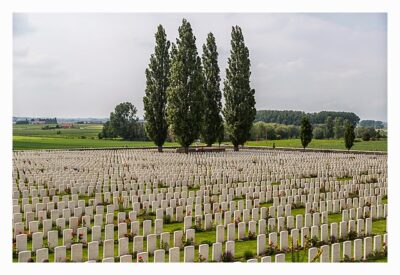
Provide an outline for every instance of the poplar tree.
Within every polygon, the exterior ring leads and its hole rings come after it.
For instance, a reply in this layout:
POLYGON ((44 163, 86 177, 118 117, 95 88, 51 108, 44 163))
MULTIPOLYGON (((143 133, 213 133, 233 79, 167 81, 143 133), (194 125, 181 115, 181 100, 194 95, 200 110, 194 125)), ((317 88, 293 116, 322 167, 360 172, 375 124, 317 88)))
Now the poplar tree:
POLYGON ((143 99, 144 105, 145 130, 147 135, 158 147, 158 151, 162 153, 162 147, 168 135, 168 126, 166 118, 166 107, 167 101, 166 92, 169 82, 170 59, 169 54, 170 43, 167 39, 165 31, 162 25, 159 25, 155 36, 156 41, 155 52, 151 55, 149 65, 145 72, 146 76, 146 84, 145 95, 143 99))
POLYGON ((222 95, 220 89, 220 70, 218 64, 218 54, 215 39, 213 34, 209 33, 207 37, 206 42, 203 46, 203 53, 202 58, 204 82, 203 86, 204 94, 204 112, 202 132, 202 137, 207 146, 211 146, 214 142, 218 141, 222 134, 223 136, 223 120, 221 114, 222 105, 221 100, 222 95))
POLYGON ((303 116, 301 122, 300 135, 301 143, 304 150, 312 140, 313 132, 312 126, 307 116, 303 116))
POLYGON ((244 145, 250 135, 250 130, 256 114, 254 91, 250 86, 250 74, 251 76, 250 66, 249 51, 245 44, 241 28, 236 26, 232 27, 231 40, 231 47, 230 56, 228 59, 228 67, 226 70, 226 77, 223 90, 225 99, 225 106, 223 112, 226 122, 228 135, 234 147, 234 151, 239 151, 239 145, 244 145))
POLYGON ((186 19, 182 19, 182 25, 178 28, 179 36, 176 41, 176 45, 173 44, 171 54, 172 58, 170 71, 169 86, 167 89, 167 120, 170 125, 175 138, 182 147, 184 147, 185 153, 188 153, 188 147, 199 137, 202 123, 204 103, 203 90, 203 78, 201 60, 198 54, 195 42, 196 38, 193 34, 190 23, 186 19))
POLYGON ((344 135, 345 147, 349 150, 351 149, 354 143, 355 137, 355 126, 350 123, 351 122, 346 122, 345 125, 344 135))

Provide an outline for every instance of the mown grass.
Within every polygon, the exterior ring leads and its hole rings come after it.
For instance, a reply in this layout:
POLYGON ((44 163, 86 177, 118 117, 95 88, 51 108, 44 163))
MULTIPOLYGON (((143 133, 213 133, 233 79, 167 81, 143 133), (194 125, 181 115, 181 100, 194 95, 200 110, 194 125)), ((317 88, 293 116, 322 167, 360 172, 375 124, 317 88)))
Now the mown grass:
MULTIPOLYGON (((13 150, 24 150, 47 149, 61 149, 84 148, 95 148, 118 147, 126 147, 130 148, 137 147, 151 147, 156 145, 151 141, 134 141, 112 140, 86 139, 81 139, 77 138, 71 139, 66 138, 50 137, 42 137, 20 136, 13 136, 13 150)), ((178 143, 166 142, 164 145, 165 147, 172 146, 178 146, 178 143)))
MULTIPOLYGON (((20 150, 45 149, 61 149, 84 148, 121 147, 147 147, 154 146, 154 143, 150 141, 134 141, 112 140, 98 140, 98 134, 102 128, 102 124, 76 124, 75 128, 67 129, 58 129, 42 130, 43 125, 13 125, 13 150, 20 150)), ((301 143, 299 139, 287 139, 285 140, 275 140, 249 141, 244 145, 249 146, 259 146, 272 147, 274 143, 276 147, 282 147, 301 148, 301 143)), ((358 140, 354 145, 352 150, 370 151, 387 151, 387 140, 383 139, 378 141, 362 141, 358 140)), ((345 150, 344 140, 315 140, 314 138, 307 148, 322 149, 338 149, 345 150)), ((178 146, 180 144, 168 142, 164 146, 178 146)), ((223 142, 227 145, 231 145, 231 142, 223 142)))
MULTIPOLYGON (((50 129, 44 130, 42 125, 13 125, 13 135, 18 136, 46 137, 76 138, 86 137, 87 138, 93 138, 91 137, 97 138, 99 133, 102 129, 102 124, 75 124, 75 128, 63 129, 62 128, 56 129, 50 129)), ((47 126, 55 127, 55 124, 50 124, 47 126)))
MULTIPOLYGON (((287 139, 285 140, 273 140, 253 141, 249 141, 244 145, 251 146, 263 146, 272 147, 274 142, 276 147, 283 147, 302 148, 300 139, 287 139)), ((387 140, 385 139, 374 141, 365 141, 357 140, 351 150, 374 151, 387 151, 387 140)), ((319 140, 313 139, 307 148, 324 149, 337 149, 346 150, 343 139, 337 140, 319 140)))

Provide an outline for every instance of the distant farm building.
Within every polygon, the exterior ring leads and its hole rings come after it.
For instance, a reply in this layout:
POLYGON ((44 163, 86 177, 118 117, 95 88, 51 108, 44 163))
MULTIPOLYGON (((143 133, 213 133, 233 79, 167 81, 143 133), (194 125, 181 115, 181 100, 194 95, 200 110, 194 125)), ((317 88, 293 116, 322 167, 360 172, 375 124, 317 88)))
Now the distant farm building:
POLYGON ((74 126, 74 124, 72 123, 62 123, 60 126, 60 127, 65 129, 69 128, 73 128, 74 126))

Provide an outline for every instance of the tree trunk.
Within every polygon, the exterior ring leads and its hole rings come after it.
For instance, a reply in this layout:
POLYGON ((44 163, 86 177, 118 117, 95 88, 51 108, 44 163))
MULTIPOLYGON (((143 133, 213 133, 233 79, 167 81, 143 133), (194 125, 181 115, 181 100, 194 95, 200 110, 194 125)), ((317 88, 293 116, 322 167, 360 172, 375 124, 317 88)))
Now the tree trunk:
POLYGON ((207 143, 206 147, 212 147, 212 144, 209 144, 207 143))
POLYGON ((185 154, 188 154, 189 151, 189 147, 188 146, 184 146, 184 150, 185 154))
POLYGON ((234 145, 234 151, 239 151, 239 146, 238 145, 234 145))
POLYGON ((163 150, 162 146, 158 146, 158 152, 163 152, 163 150))

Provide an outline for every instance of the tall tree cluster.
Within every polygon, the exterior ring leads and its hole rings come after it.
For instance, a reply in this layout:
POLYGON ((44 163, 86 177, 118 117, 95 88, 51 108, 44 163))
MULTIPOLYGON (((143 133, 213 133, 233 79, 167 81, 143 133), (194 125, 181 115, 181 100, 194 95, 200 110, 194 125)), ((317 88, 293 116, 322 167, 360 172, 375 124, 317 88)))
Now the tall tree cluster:
POLYGON ((220 89, 220 70, 218 64, 218 53, 215 38, 213 34, 209 32, 206 42, 203 46, 203 53, 202 57, 204 80, 204 85, 203 89, 204 93, 204 116, 203 121, 202 138, 209 147, 220 138, 224 134, 223 120, 221 114, 222 105, 221 101, 222 95, 220 89))
POLYGON ((146 84, 145 95, 143 99, 146 124, 146 132, 148 136, 158 147, 160 152, 170 129, 176 141, 187 151, 190 145, 200 136, 209 147, 216 142, 220 143, 224 138, 224 120, 221 114, 223 112, 226 122, 227 131, 235 149, 244 144, 249 137, 251 127, 255 117, 255 105, 254 90, 250 86, 250 62, 248 49, 245 45, 242 31, 239 26, 232 27, 231 55, 228 60, 227 76, 224 82, 224 94, 226 101, 225 107, 222 111, 220 83, 220 70, 218 64, 218 54, 215 36, 210 32, 203 47, 203 52, 200 59, 196 46, 196 38, 189 22, 184 18, 178 30, 179 36, 171 46, 163 27, 159 25, 155 35, 156 39, 155 51, 150 57, 150 61, 146 73, 146 84))
POLYGON ((167 98, 168 102, 167 109, 167 117, 174 135, 177 140, 184 148, 186 153, 188 152, 188 147, 199 137, 202 124, 204 95, 203 92, 203 78, 201 60, 198 54, 196 46, 196 39, 193 33, 190 23, 184 18, 182 24, 178 29, 179 37, 173 45, 170 76, 170 85, 167 89, 167 98))
POLYGON ((169 53, 170 43, 167 38, 164 28, 160 24, 155 35, 156 41, 155 52, 151 56, 149 65, 145 72, 146 76, 146 84, 145 95, 143 99, 145 115, 144 117, 146 121, 145 129, 148 136, 158 147, 158 151, 162 152, 162 147, 168 135, 168 126, 166 116, 166 92, 169 85, 170 61, 169 53))
POLYGON ((228 59, 228 67, 226 70, 226 78, 224 82, 224 88, 225 106, 223 112, 227 125, 227 131, 236 152, 239 150, 239 145, 243 145, 249 137, 251 127, 256 115, 254 91, 250 86, 250 66, 249 51, 245 44, 241 28, 237 26, 232 28, 231 39, 231 49, 230 56, 228 59))

